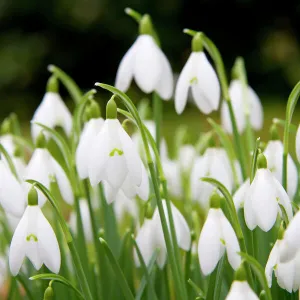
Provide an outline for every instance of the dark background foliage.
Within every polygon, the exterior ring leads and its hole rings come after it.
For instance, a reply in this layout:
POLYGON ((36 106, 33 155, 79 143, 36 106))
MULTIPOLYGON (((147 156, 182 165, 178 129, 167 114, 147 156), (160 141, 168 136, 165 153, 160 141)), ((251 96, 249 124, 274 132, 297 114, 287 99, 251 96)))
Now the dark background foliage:
POLYGON ((124 8, 128 6, 142 13, 147 13, 151 15, 160 37, 163 49, 169 58, 175 72, 180 72, 190 52, 190 38, 181 32, 185 27, 203 31, 213 40, 220 49, 229 73, 236 56, 244 56, 250 83, 260 95, 267 95, 269 100, 280 99, 285 102, 292 87, 300 79, 300 54, 298 41, 300 26, 300 1, 283 1, 243 0, 145 0, 141 1, 131 0, 0 0, 0 83, 1 117, 12 111, 18 111, 23 119, 28 119, 42 98, 48 76, 47 65, 53 63, 69 73, 82 88, 89 89, 97 81, 113 84, 118 63, 137 35, 137 24, 124 13, 124 8))

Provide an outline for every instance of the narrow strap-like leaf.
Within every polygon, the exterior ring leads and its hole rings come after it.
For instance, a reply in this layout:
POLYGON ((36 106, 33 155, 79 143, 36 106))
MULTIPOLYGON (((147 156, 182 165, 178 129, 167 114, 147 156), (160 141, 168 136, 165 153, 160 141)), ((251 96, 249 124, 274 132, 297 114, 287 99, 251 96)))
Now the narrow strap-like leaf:
POLYGON ((134 297, 131 291, 124 275, 117 261, 108 245, 104 239, 100 238, 99 240, 105 251, 105 253, 110 262, 112 268, 113 268, 117 281, 121 288, 123 293, 123 296, 128 300, 134 300, 134 297))

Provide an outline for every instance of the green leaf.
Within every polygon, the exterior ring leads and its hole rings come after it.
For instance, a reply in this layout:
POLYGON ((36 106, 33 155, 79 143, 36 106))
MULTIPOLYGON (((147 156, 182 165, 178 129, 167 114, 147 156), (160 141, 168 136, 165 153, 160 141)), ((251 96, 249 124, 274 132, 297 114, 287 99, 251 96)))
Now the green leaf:
POLYGON ((256 259, 246 253, 240 252, 241 257, 250 265, 257 277, 260 283, 263 290, 265 291, 266 295, 266 299, 271 300, 272 300, 271 292, 269 288, 267 280, 265 276, 265 272, 264 269, 259 263, 256 259))
POLYGON ((149 295, 148 299, 157 299, 157 298, 154 287, 153 282, 148 272, 148 270, 142 255, 137 243, 133 235, 131 235, 131 236, 133 243, 134 246, 142 268, 143 270, 144 275, 146 279, 148 287, 149 295))
POLYGON ((259 152, 260 138, 257 138, 253 154, 252 159, 251 170, 250 183, 252 183, 253 179, 254 179, 257 167, 257 160, 259 152))
POLYGON ((198 287, 194 281, 193 283, 193 280, 189 278, 187 282, 188 282, 193 289, 200 299, 206 299, 204 292, 203 292, 199 286, 198 287))
POLYGON ((68 280, 62 276, 55 274, 50 273, 46 273, 44 274, 40 274, 33 276, 28 279, 33 280, 40 280, 38 279, 47 280, 52 280, 61 283, 75 291, 78 297, 84 300, 85 299, 79 290, 68 280))
POLYGON ((0 153, 4 155, 5 159, 7 162, 10 170, 14 176, 18 179, 18 175, 17 174, 16 169, 12 160, 10 156, 6 150, 3 146, 4 145, 0 144, 0 153))
MULTIPOLYGON (((140 283, 138 290, 137 289, 135 300, 141 300, 142 298, 143 293, 145 288, 147 284, 147 280, 145 275, 144 275, 140 283)), ((153 254, 151 258, 147 267, 148 273, 150 276, 154 268, 155 264, 157 258, 159 253, 159 249, 156 249, 153 254)))
POLYGON ((134 296, 133 296, 131 291, 129 287, 125 277, 117 261, 108 245, 104 239, 100 238, 99 240, 105 251, 105 253, 110 262, 112 268, 113 268, 118 284, 119 284, 121 289, 122 289, 123 295, 127 300, 134 300, 134 296))
POLYGON ((71 170, 72 164, 72 156, 69 147, 67 143, 61 134, 45 125, 38 122, 32 122, 32 123, 37 125, 47 132, 53 137, 60 149, 63 155, 69 169, 71 170))
POLYGON ((73 79, 63 71, 59 68, 53 65, 49 65, 48 68, 48 70, 52 73, 61 81, 68 91, 72 98, 75 103, 80 103, 80 101, 82 97, 82 93, 80 89, 73 79))

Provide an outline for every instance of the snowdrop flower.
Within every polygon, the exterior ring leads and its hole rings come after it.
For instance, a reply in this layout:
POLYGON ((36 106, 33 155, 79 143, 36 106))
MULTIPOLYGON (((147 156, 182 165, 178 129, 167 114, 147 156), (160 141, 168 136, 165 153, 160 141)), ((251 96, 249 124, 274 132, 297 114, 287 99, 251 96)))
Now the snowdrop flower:
POLYGON ((182 113, 186 105, 189 88, 191 88, 192 94, 197 106, 204 114, 208 114, 218 109, 220 98, 220 85, 216 73, 208 60, 203 50, 201 38, 201 34, 196 34, 192 41, 192 52, 181 73, 178 79, 175 91, 175 109, 178 114, 182 113))
MULTIPOLYGON (((159 253, 157 259, 157 263, 161 270, 164 266, 167 258, 167 251, 165 242, 160 218, 159 213, 157 207, 154 213, 152 219, 146 219, 141 227, 138 231, 136 238, 136 241, 147 266, 154 252, 158 247, 159 253)), ((171 203, 171 207, 174 223, 177 241, 179 247, 187 252, 191 246, 191 237, 189 228, 186 221, 182 215, 176 207, 171 203)), ((167 211, 165 200, 163 200, 163 207, 167 220, 168 225, 169 223, 167 211)), ((136 252, 134 252, 135 265, 140 266, 140 262, 136 252)))
POLYGON ((103 125, 104 121, 102 118, 96 118, 91 119, 86 123, 85 124, 82 132, 80 138, 76 151, 76 165, 79 177, 82 179, 84 179, 88 177, 88 165, 90 154, 91 148, 97 135, 100 131, 103 125))
MULTIPOLYGON (((275 175, 276 179, 280 182, 282 181, 282 169, 283 147, 283 143, 279 140, 270 140, 267 145, 264 151, 264 154, 267 160, 268 165, 268 169, 275 175)), ((297 168, 290 154, 288 154, 287 163, 287 192, 290 198, 293 199, 296 193, 298 184, 298 175, 297 168)))
MULTIPOLYGON (((41 123, 53 129, 57 126, 61 126, 64 130, 67 135, 70 136, 72 128, 72 116, 70 112, 66 106, 58 93, 58 85, 56 77, 51 77, 48 82, 47 91, 41 103, 35 112, 32 119, 31 123, 37 122, 41 123)), ((42 129, 41 127, 35 124, 32 124, 31 129, 31 134, 34 141, 36 141, 37 138, 42 129)))
POLYGON ((125 193, 124 185, 132 191, 132 186, 135 188, 139 188, 143 182, 143 164, 131 139, 120 123, 116 118, 117 112, 113 96, 107 105, 107 118, 105 121, 101 130, 96 137, 90 154, 88 170, 91 185, 94 186, 102 181, 106 181, 109 186, 116 192, 121 188, 123 188, 125 193))
POLYGON ((298 211, 294 217, 290 222, 284 234, 280 249, 280 261, 284 263, 288 262, 294 259, 300 249, 300 212, 298 211))
MULTIPOLYGON (((45 138, 41 132, 37 140, 38 141, 37 146, 26 168, 25 175, 25 179, 33 179, 39 182, 49 189, 51 181, 55 178, 63 198, 68 204, 73 204, 74 200, 74 196, 70 182, 67 176, 62 168, 56 160, 54 159, 46 148, 43 148, 45 144, 45 138)), ((46 200, 46 198, 42 192, 38 191, 39 203, 40 206, 43 206, 46 200)), ((31 189, 30 188, 30 184, 26 183, 27 190, 31 189)))
POLYGON ((244 207, 244 202, 250 187, 250 179, 248 178, 236 191, 233 196, 233 199, 236 210, 238 211, 239 209, 244 207))
POLYGON ((10 270, 13 276, 17 275, 23 263, 23 262, 26 255, 32 263, 36 270, 39 270, 44 263, 51 272, 58 273, 60 268, 61 259, 59 246, 54 232, 47 219, 46 219, 38 205, 38 196, 35 188, 32 188, 28 195, 28 205, 15 231, 11 242, 9 254, 9 264, 10 270))
POLYGON ((272 284, 272 275, 273 270, 277 279, 278 284, 281 288, 285 289, 289 292, 295 291, 299 289, 300 285, 300 252, 298 252, 294 258, 289 261, 284 263, 280 261, 280 253, 282 246, 283 242, 282 240, 282 236, 280 236, 273 247, 270 253, 266 266, 265 271, 266 277, 270 288, 272 284))
POLYGON ((22 184, 18 180, 11 172, 9 168, 6 165, 3 160, 0 160, 0 203, 5 211, 6 212, 11 214, 17 217, 21 217, 24 211, 25 207, 26 196, 23 189, 22 184))
POLYGON ((259 298, 254 292, 249 285, 247 281, 247 277, 245 273, 243 265, 241 265, 241 266, 237 271, 235 275, 235 279, 232 284, 230 288, 229 292, 225 299, 226 300, 241 300, 239 299, 248 300, 259 300, 259 298))
POLYGON ((136 83, 141 90, 146 93, 157 92, 163 100, 167 100, 172 97, 173 89, 173 73, 169 61, 157 44, 152 35, 153 31, 151 21, 149 16, 145 15, 140 22, 140 34, 134 43, 127 52, 121 61, 117 72, 115 86, 122 91, 126 92, 130 85, 133 78, 134 78, 136 83))
MULTIPOLYGON (((237 124, 238 130, 241 134, 245 130, 246 126, 246 117, 247 119, 246 111, 248 111, 251 126, 256 130, 260 130, 263 125, 263 110, 262 106, 258 97, 252 88, 248 86, 246 95, 244 95, 243 87, 242 83, 238 80, 234 80, 230 82, 229 90, 229 94, 231 101, 232 106, 235 116, 237 124)), ((221 121, 224 129, 228 132, 232 134, 232 126, 228 106, 227 102, 223 101, 221 109, 221 121)))
POLYGON ((296 147, 296 154, 298 162, 300 162, 300 125, 299 125, 297 130, 296 137, 295 145, 296 147))
POLYGON ((232 173, 229 162, 228 158, 224 149, 211 147, 207 149, 202 157, 196 158, 194 164, 193 168, 191 172, 191 189, 192 199, 200 203, 204 209, 209 209, 209 200, 211 195, 215 189, 211 184, 199 180, 203 177, 211 177, 223 183, 227 189, 231 192, 233 187, 233 182, 232 173))
POLYGON ((251 231, 258 226, 265 232, 269 231, 273 226, 275 224, 278 213, 282 214, 280 206, 281 204, 285 210, 289 220, 292 220, 292 208, 290 200, 287 194, 279 182, 267 167, 267 162, 264 154, 259 154, 258 159, 258 167, 253 181, 251 184, 244 203, 244 215, 246 224, 251 231))
MULTIPOLYGON (((90 214, 87 201, 86 199, 80 199, 79 201, 79 205, 80 211, 83 227, 84 235, 87 242, 91 242, 93 237, 92 232, 92 227, 90 214)), ((75 233, 77 233, 77 221, 76 212, 74 211, 73 210, 70 216, 69 222, 71 230, 75 233)))
POLYGON ((202 273, 206 276, 212 273, 226 250, 227 254, 228 260, 233 269, 237 269, 241 263, 241 259, 238 253, 240 249, 237 237, 229 221, 228 221, 220 207, 220 196, 216 193, 211 196, 211 207, 208 213, 207 218, 201 231, 198 246, 198 253, 200 266, 202 273))

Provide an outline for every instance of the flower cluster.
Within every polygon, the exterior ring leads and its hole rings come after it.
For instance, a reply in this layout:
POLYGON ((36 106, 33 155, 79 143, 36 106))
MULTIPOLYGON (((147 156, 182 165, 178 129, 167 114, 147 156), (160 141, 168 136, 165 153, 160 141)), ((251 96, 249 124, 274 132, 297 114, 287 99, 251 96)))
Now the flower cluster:
POLYGON ((17 117, 13 113, 2 122, 0 141, 0 233, 0 292, 9 282, 11 286, 7 299, 40 299, 43 293, 45 300, 53 299, 53 294, 57 294, 57 299, 148 299, 295 299, 300 286, 300 224, 298 172, 300 161, 300 131, 291 122, 300 89, 297 85, 289 98, 285 120, 274 119, 270 132, 270 140, 263 144, 254 134, 263 127, 263 109, 258 96, 249 85, 243 60, 238 57, 233 68, 232 79, 229 85, 220 53, 211 40, 201 32, 185 30, 192 37, 191 53, 176 82, 168 59, 162 51, 159 39, 150 17, 129 9, 125 11, 139 23, 139 36, 122 59, 117 70, 115 87, 100 83, 95 85, 114 93, 106 105, 106 116, 101 114, 100 106, 95 99, 96 89, 84 93, 68 75, 54 65, 49 67, 51 74, 44 96, 31 121, 31 139, 23 137, 17 117), (190 97, 201 112, 206 115, 220 108, 221 125, 210 119, 211 131, 200 133, 197 143, 187 143, 187 131, 181 125, 173 136, 173 156, 162 133, 162 101, 173 98, 176 114, 182 114, 190 97), (147 119, 152 109, 143 101, 137 108, 126 94, 133 79, 142 92, 153 95, 152 120, 147 119), (74 102, 73 114, 59 95, 59 82, 65 86, 74 102), (297 162, 289 152, 289 137, 295 133, 295 147, 297 162), (49 285, 35 284, 36 280, 49 280, 49 285), (278 132, 281 125, 285 127, 283 139, 278 132), (65 284, 60 288, 56 286, 56 281, 65 284), (26 256, 32 264, 25 262, 26 256))

